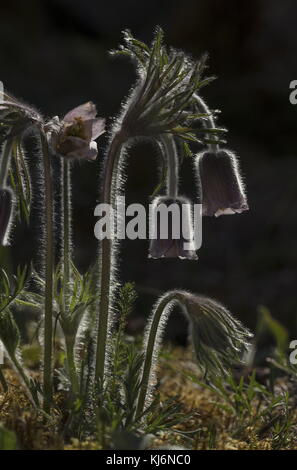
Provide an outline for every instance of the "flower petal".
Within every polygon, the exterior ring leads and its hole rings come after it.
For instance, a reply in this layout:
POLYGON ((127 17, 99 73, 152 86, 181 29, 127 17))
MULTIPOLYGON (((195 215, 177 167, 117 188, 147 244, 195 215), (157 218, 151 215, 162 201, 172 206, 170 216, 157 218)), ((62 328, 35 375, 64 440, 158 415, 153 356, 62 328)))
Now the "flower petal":
POLYGON ((70 111, 64 116, 63 121, 67 122, 71 122, 72 121, 76 118, 80 118, 84 120, 88 120, 93 119, 96 117, 97 111, 96 106, 93 102, 89 101, 89 102, 83 104, 77 107, 70 111))
POLYGON ((99 136, 105 132, 105 119, 100 118, 92 119, 84 121, 83 122, 83 127, 86 137, 89 141, 97 139, 99 136))
POLYGON ((88 143, 84 141, 84 146, 79 146, 75 149, 66 155, 66 157, 70 158, 74 158, 88 160, 95 160, 97 156, 98 152, 97 146, 96 142, 92 141, 88 143))
POLYGON ((92 140, 94 140, 96 139, 105 132, 105 119, 102 118, 94 119, 94 120, 92 124, 92 140))
POLYGON ((216 153, 207 151, 197 156, 197 170, 200 183, 200 188, 202 193, 203 215, 219 217, 219 215, 240 213, 248 209, 248 206, 243 185, 238 166, 238 162, 236 156, 228 150, 221 150, 216 153))
POLYGON ((166 197, 155 198, 151 222, 152 224, 151 228, 155 238, 151 238, 149 249, 149 258, 175 258, 195 260, 198 259, 193 238, 193 226, 191 218, 191 204, 185 197, 178 197, 174 199, 166 197))
POLYGON ((61 155, 66 156, 72 156, 72 153, 79 151, 83 151, 84 149, 88 149, 89 143, 84 140, 78 137, 70 136, 63 141, 58 145, 57 150, 61 155))

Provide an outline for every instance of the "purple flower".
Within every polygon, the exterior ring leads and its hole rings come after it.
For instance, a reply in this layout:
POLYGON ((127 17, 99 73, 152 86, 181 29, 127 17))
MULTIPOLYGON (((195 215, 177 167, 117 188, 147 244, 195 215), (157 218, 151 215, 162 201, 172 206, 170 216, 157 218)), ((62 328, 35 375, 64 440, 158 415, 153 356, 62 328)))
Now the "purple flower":
POLYGON ((0 188, 0 246, 3 246, 5 244, 9 227, 9 225, 12 213, 13 205, 13 198, 12 193, 9 189, 5 188, 0 188))
POLYGON ((193 230, 191 208, 191 204, 186 198, 180 197, 175 198, 163 197, 159 197, 155 199, 152 207, 152 211, 150 216, 151 220, 151 238, 149 250, 149 257, 157 259, 160 258, 166 258, 197 259, 193 238, 193 230))
POLYGON ((64 157, 74 159, 87 159, 92 160, 96 159, 98 151, 95 139, 105 132, 105 120, 101 118, 96 118, 97 112, 96 107, 92 102, 88 102, 79 106, 66 114, 63 119, 59 131, 51 135, 51 144, 55 151, 64 157))
POLYGON ((198 155, 196 162, 199 181, 202 199, 202 211, 203 215, 212 216, 219 216, 225 214, 229 214, 240 213, 248 209, 248 205, 242 180, 239 171, 237 158, 233 153, 227 150, 220 150, 216 152, 207 151, 198 155))

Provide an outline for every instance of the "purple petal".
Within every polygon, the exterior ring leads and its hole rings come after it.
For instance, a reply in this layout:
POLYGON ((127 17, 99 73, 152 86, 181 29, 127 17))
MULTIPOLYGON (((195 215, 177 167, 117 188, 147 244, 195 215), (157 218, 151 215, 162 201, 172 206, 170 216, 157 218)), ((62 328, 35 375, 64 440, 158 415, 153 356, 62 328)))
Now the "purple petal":
POLYGON ((92 140, 94 140, 96 139, 105 132, 105 119, 101 118, 97 118, 99 119, 95 119, 92 124, 92 140))
POLYGON ((83 121, 83 127, 86 137, 89 141, 97 139, 99 136, 105 132, 105 119, 99 118, 97 119, 93 119, 85 121, 83 121))
POLYGON ((162 258, 176 258, 194 260, 198 259, 195 249, 190 249, 185 250, 184 247, 185 240, 182 238, 178 240, 164 240, 160 239, 152 240, 151 241, 149 249, 149 258, 157 259, 162 258))
POLYGON ((95 160, 97 156, 98 152, 97 146, 96 142, 92 141, 88 143, 85 142, 85 146, 80 148, 78 148, 67 154, 67 157, 88 160, 95 160))
POLYGON ((57 150, 61 155, 67 156, 74 152, 78 150, 82 150, 86 148, 88 148, 88 142, 83 139, 82 139, 78 137, 70 136, 63 141, 58 145, 57 150))
POLYGON ((162 217, 161 212, 158 218, 157 212, 154 214, 152 221, 154 225, 152 228, 157 238, 150 240, 149 255, 150 258, 175 258, 195 260, 198 259, 194 245, 194 241, 189 242, 192 238, 193 230, 191 216, 191 207, 190 203, 186 198, 180 197, 174 199, 166 197, 160 197, 155 200, 153 210, 156 211, 161 204, 165 205, 168 208, 173 205, 178 206, 180 212, 176 214, 178 220, 168 217, 168 231, 167 238, 162 238, 162 231, 161 226, 162 222, 161 217, 162 217), (183 211, 183 205, 188 205, 189 211, 183 211), (186 239, 183 235, 185 232, 189 234, 190 240, 186 239), (185 243, 191 247, 185 249, 185 243), (179 234, 178 239, 173 233, 179 234), (174 226, 177 222, 178 226, 174 226))
POLYGON ((96 117, 97 111, 96 106, 93 102, 89 101, 89 102, 83 104, 77 107, 70 111, 64 116, 63 121, 67 122, 71 122, 72 121, 76 118, 80 118, 84 120, 88 120, 93 119, 96 117))
POLYGON ((198 156, 197 165, 198 177, 200 181, 200 187, 202 195, 203 215, 212 216, 216 216, 239 213, 248 210, 248 206, 238 167, 238 163, 235 155, 227 150, 221 150, 216 153, 210 152, 204 152, 198 156))

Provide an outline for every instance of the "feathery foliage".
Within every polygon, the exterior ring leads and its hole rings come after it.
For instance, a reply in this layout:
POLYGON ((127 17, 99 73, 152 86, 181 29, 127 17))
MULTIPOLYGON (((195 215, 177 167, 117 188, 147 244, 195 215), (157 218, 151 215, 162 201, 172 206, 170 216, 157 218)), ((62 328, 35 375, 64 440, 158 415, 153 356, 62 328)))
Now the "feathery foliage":
POLYGON ((204 133, 210 133, 219 134, 226 129, 201 127, 198 123, 210 117, 207 113, 197 112, 195 94, 214 79, 214 77, 203 77, 206 67, 207 56, 205 54, 197 63, 183 52, 167 48, 164 44, 164 35, 162 29, 158 27, 151 47, 134 38, 129 30, 124 31, 125 46, 120 46, 119 50, 112 51, 112 54, 129 56, 136 65, 138 81, 129 101, 123 119, 123 126, 131 136, 148 136, 153 137, 165 133, 170 133, 183 140, 201 143, 208 143, 204 133))

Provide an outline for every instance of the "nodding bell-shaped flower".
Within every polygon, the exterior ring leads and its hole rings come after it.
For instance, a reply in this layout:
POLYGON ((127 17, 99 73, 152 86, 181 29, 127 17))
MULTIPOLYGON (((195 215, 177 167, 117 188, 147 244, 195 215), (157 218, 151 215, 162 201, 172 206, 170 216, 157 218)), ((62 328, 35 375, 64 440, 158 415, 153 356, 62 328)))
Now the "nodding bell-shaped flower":
POLYGON ((248 210, 248 205, 242 180, 240 175, 237 158, 233 153, 228 150, 218 150, 217 152, 213 151, 206 151, 199 154, 196 160, 197 170, 202 199, 202 214, 204 215, 217 217, 221 215, 239 213, 248 210))
POLYGON ((197 260, 197 255, 195 249, 192 218, 192 210, 191 203, 186 198, 182 197, 171 198, 166 196, 156 198, 151 208, 150 219, 150 238, 149 257, 157 259, 160 258, 175 258, 197 260))
POLYGON ((56 152, 63 157, 71 159, 77 159, 92 160, 96 159, 98 152, 96 139, 105 132, 105 119, 95 117, 97 114, 96 106, 90 101, 75 108, 66 114, 62 120, 61 125, 58 131, 51 134, 51 145, 55 152, 56 152))
POLYGON ((13 196, 11 191, 7 188, 0 188, 0 246, 5 245, 7 238, 13 207, 13 196))

